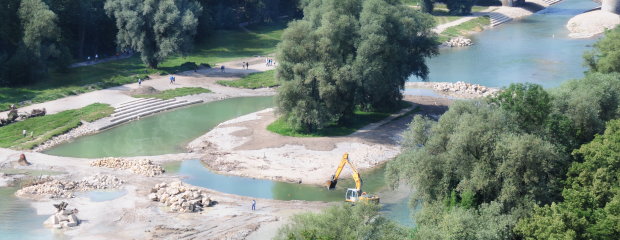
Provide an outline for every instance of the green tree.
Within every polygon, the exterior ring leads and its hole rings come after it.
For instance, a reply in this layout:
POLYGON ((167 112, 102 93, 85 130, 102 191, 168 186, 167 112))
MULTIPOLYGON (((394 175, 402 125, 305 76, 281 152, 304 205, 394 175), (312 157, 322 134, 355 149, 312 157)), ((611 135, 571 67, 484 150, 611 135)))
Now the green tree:
POLYGON ((604 135, 599 135, 591 142, 582 146, 579 150, 575 151, 577 157, 582 158, 584 162, 574 162, 569 170, 565 188, 563 192, 564 202, 536 208, 531 217, 523 219, 519 222, 516 230, 528 239, 616 239, 620 234, 620 144, 620 119, 608 122, 604 135))
POLYGON ((398 107, 402 97, 401 91, 406 81, 412 74, 425 79, 428 74, 428 69, 423 59, 433 56, 437 53, 436 40, 432 35, 430 26, 434 26, 434 20, 428 15, 403 6, 392 0, 365 0, 363 4, 359 19, 360 23, 359 33, 360 37, 356 50, 355 71, 359 77, 358 98, 357 102, 366 110, 390 110, 398 107))
POLYGON ((380 207, 374 204, 356 204, 355 206, 348 204, 343 204, 338 206, 334 206, 327 209, 318 214, 310 213, 301 214, 293 216, 290 223, 280 228, 279 232, 275 239, 296 239, 300 240, 323 239, 341 239, 345 240, 366 239, 408 239, 408 232, 402 227, 384 217, 379 213, 380 207))
POLYGON ((530 133, 535 133, 540 131, 546 121, 551 109, 551 97, 540 85, 527 83, 518 83, 516 84, 511 84, 508 88, 503 90, 496 96, 490 99, 490 101, 497 104, 502 108, 510 112, 514 113, 519 120, 520 127, 530 133))
POLYGON ((51 11, 46 3, 40 0, 23 0, 20 4, 17 13, 21 27, 21 38, 14 53, 7 60, 3 78, 10 85, 25 85, 36 81, 40 78, 44 78, 50 67, 55 62, 62 62, 63 53, 64 47, 59 44, 60 36, 60 29, 57 24, 57 15, 51 11))
POLYGON ((191 48, 198 23, 198 18, 202 12, 202 7, 196 2, 192 0, 107 0, 104 7, 108 15, 116 20, 116 25, 118 29, 117 42, 120 48, 130 48, 140 52, 142 60, 149 67, 154 68, 167 57, 174 54, 186 52, 191 48))
POLYGON ((605 73, 616 72, 620 72, 620 28, 615 28, 606 32, 604 37, 597 41, 594 45, 592 50, 585 53, 584 57, 586 65, 590 68, 590 71, 597 72, 605 73))
POLYGON ((450 14, 453 15, 462 15, 460 16, 472 14, 471 13, 472 8, 476 1, 477 0, 445 0, 448 9, 450 14))
POLYGON ((619 107, 620 105, 620 74, 616 73, 608 74, 595 73, 587 75, 584 79, 568 81, 550 92, 553 99, 552 114, 560 114, 566 117, 556 116, 557 124, 555 124, 563 129, 566 129, 552 135, 562 135, 558 133, 566 132, 565 137, 573 135, 574 140, 565 139, 566 142, 575 142, 577 146, 592 140, 595 134, 599 134, 603 132, 605 128, 605 122, 620 117, 619 107), (570 120, 571 126, 566 126, 566 119, 570 120), (566 130, 573 129, 572 132, 566 130))
POLYGON ((425 204, 424 208, 416 216, 416 221, 417 225, 414 232, 414 239, 427 240, 450 240, 454 239, 469 240, 488 240, 511 239, 512 235, 511 230, 516 223, 516 218, 511 215, 503 213, 501 204, 495 202, 488 204, 483 204, 477 209, 469 209, 457 207, 446 209, 444 206, 436 204, 425 204))
POLYGON ((416 118, 405 134, 403 153, 388 165, 388 177, 394 185, 401 179, 409 180, 412 185, 416 187, 416 199, 427 201, 442 201, 450 198, 452 190, 457 192, 468 201, 476 201, 474 205, 496 201, 508 209, 528 205, 531 200, 549 203, 557 198, 561 190, 559 181, 565 173, 567 157, 554 145, 538 136, 525 133, 518 126, 518 119, 512 114, 501 108, 482 102, 456 102, 441 118, 438 123, 432 124, 422 118, 416 118))
POLYGON ((277 100, 278 108, 287 122, 299 131, 314 131, 334 122, 347 123, 356 107, 361 106, 367 109, 385 109, 394 108, 402 97, 399 90, 403 88, 405 80, 411 73, 425 78, 428 71, 425 65, 424 58, 437 53, 433 35, 430 29, 434 22, 428 16, 401 6, 400 0, 350 0, 340 1, 314 0, 301 3, 304 7, 304 18, 291 23, 283 35, 283 39, 278 46, 279 65, 277 71, 277 77, 281 84, 277 100))
POLYGON ((428 13, 432 13, 434 9, 434 0, 422 0, 421 3, 422 3, 421 7, 421 11, 428 13))

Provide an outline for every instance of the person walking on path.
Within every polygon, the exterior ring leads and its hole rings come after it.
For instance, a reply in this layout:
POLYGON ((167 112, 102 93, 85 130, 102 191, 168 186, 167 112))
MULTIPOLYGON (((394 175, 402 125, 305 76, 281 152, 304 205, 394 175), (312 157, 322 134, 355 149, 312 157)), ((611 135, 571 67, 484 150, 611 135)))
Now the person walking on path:
POLYGON ((139 86, 141 86, 141 82, 142 82, 141 78, 138 78, 138 82, 139 86))
POLYGON ((223 64, 221 67, 221 72, 225 72, 225 67, 223 64))
POLYGON ((174 79, 173 75, 170 75, 169 80, 170 80, 170 84, 173 84, 174 83, 174 79))
POLYGON ((252 200, 252 207, 251 205, 253 212, 255 210, 256 206, 256 201, 254 200, 252 200))
POLYGON ((249 62, 244 63, 246 64, 246 70, 249 69, 249 62))

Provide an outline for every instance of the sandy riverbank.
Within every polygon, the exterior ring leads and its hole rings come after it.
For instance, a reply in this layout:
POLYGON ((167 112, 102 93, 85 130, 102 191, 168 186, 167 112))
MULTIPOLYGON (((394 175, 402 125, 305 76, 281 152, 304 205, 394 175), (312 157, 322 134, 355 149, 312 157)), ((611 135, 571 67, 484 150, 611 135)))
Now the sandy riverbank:
POLYGON ((569 20, 566 27, 570 32, 569 37, 574 38, 588 38, 593 37, 602 33, 609 29, 615 28, 616 26, 620 24, 620 15, 600 10, 596 10, 577 15, 569 20))
MULTIPOLYGON (((372 168, 393 158, 400 153, 400 145, 401 133, 407 128, 407 124, 411 121, 413 115, 405 115, 366 127, 357 132, 347 136, 337 137, 321 137, 305 138, 282 136, 266 130, 267 126, 278 118, 272 108, 262 111, 246 115, 220 124, 211 131, 188 144, 190 151, 204 154, 202 159, 210 168, 218 173, 291 182, 322 185, 333 174, 343 154, 348 151, 351 162, 360 170, 372 168)), ((436 117, 444 112, 452 101, 448 99, 422 96, 406 96, 405 100, 412 102, 414 108, 419 108, 418 114, 424 114, 436 117)), ((351 174, 348 168, 343 173, 345 177, 351 174)))
MULTIPOLYGON (((119 189, 127 193, 119 198, 102 202, 96 202, 78 192, 75 198, 61 199, 49 199, 43 196, 33 196, 32 205, 39 215, 51 215, 55 210, 52 204, 62 201, 68 202, 71 209, 79 208, 78 217, 83 220, 81 225, 67 230, 53 230, 75 239, 243 239, 264 225, 281 225, 294 213, 320 210, 330 204, 319 202, 285 201, 258 199, 257 210, 251 211, 250 206, 251 198, 228 194, 201 188, 205 192, 218 203, 201 212, 187 213, 172 212, 161 203, 148 200, 148 195, 157 183, 180 181, 179 177, 165 174, 152 177, 135 174, 128 170, 117 170, 109 168, 90 166, 90 160, 86 159, 50 156, 38 153, 27 153, 28 160, 32 165, 18 168, 25 169, 65 172, 66 174, 53 177, 58 179, 73 180, 100 174, 113 176, 124 181, 119 189)), ((12 166, 20 152, 0 148, 0 167, 5 168, 12 166)), ((186 154, 155 159, 155 162, 169 161, 195 157, 186 154)), ((140 157, 130 159, 140 159, 140 157)))

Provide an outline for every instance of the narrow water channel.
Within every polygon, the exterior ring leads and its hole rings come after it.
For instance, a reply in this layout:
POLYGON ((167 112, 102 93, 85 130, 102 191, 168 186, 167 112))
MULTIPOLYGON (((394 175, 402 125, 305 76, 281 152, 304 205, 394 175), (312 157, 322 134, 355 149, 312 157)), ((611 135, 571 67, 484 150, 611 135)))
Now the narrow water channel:
POLYGON ((110 129, 95 135, 81 137, 71 142, 57 146, 45 152, 47 154, 60 156, 94 158, 104 157, 137 156, 149 156, 185 152, 183 147, 192 140, 204 134, 221 122, 274 106, 273 96, 267 97, 253 97, 235 98, 202 104, 154 115, 110 129))
MULTIPOLYGON (((585 69, 582 55, 595 42, 597 38, 579 39, 568 38, 568 31, 565 26, 569 19, 578 14, 597 6, 592 0, 565 0, 557 4, 524 19, 513 21, 471 36, 474 45, 470 47, 441 49, 439 55, 429 59, 427 63, 430 71, 428 80, 434 82, 454 82, 461 81, 493 87, 503 87, 513 83, 527 82, 539 84, 545 87, 555 87, 567 80, 581 78, 585 69)), ((413 76, 409 81, 421 81, 413 76)))

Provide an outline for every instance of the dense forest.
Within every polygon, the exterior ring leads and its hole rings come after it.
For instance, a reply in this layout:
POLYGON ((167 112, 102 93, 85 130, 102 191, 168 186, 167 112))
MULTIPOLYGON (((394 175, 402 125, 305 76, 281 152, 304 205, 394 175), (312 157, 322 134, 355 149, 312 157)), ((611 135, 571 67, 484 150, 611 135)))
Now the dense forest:
MULTIPOLYGON (((84 61, 89 58, 112 56, 129 49, 136 50, 136 44, 124 44, 125 36, 119 37, 119 19, 115 18, 113 5, 114 1, 124 6, 143 4, 153 4, 159 6, 159 12, 169 16, 175 14, 175 9, 161 6, 189 6, 193 4, 191 17, 196 20, 188 42, 202 41, 208 37, 213 30, 237 28, 240 23, 247 22, 251 23, 272 22, 283 16, 296 17, 301 14, 296 0, 164 0, 152 1, 130 0, 111 1, 101 0, 3 0, 0 4, 0 56, 0 86, 21 86, 44 80, 51 71, 65 72, 70 63, 84 61)), ((144 29, 147 25, 154 26, 163 18, 153 18, 152 21, 145 21, 144 29)), ((188 23, 187 19, 179 19, 181 25, 188 23)), ((133 18, 140 21, 146 18, 133 18)), ((169 34, 168 37, 180 35, 169 34)))

